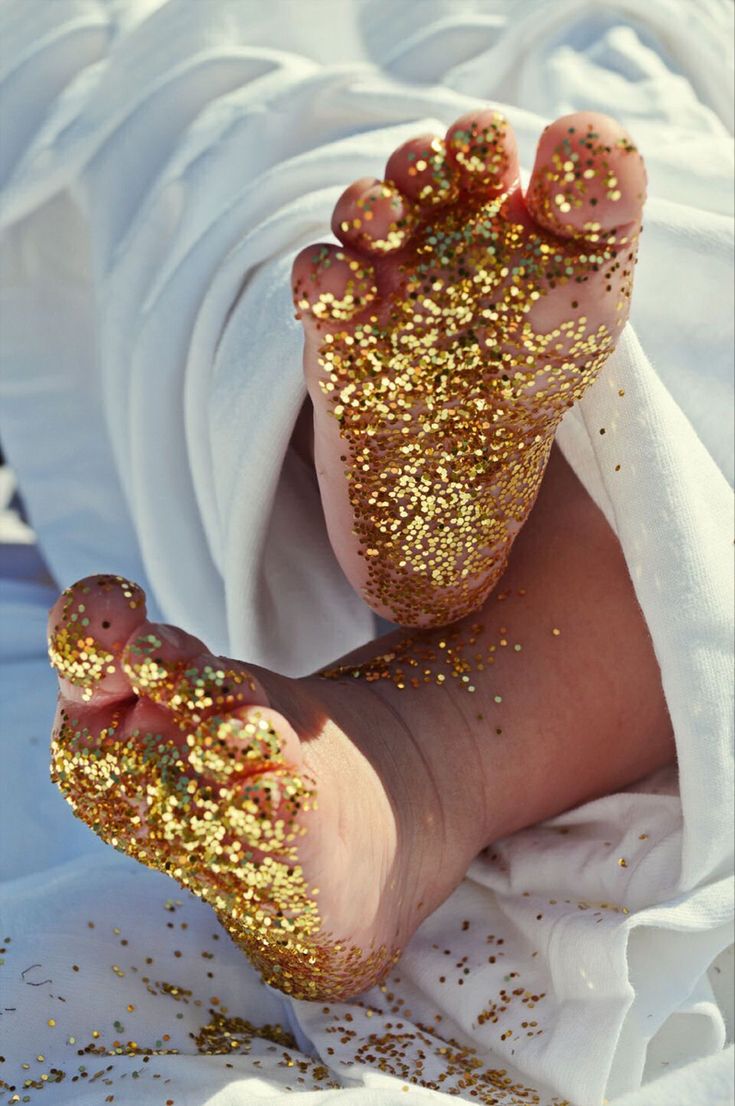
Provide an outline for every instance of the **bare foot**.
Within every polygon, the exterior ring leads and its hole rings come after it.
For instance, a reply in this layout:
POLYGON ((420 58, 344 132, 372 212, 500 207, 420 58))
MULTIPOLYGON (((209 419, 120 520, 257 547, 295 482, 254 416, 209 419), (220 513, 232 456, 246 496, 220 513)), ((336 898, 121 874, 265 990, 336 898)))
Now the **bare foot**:
POLYGON ((626 132, 609 117, 584 112, 558 119, 542 133, 529 190, 521 195, 514 137, 504 117, 490 109, 457 119, 443 139, 426 134, 404 144, 388 160, 384 181, 358 180, 347 189, 335 207, 332 229, 345 245, 317 244, 299 253, 293 268, 293 295, 305 331, 305 374, 314 409, 314 451, 331 543, 348 578, 375 611, 406 626, 445 625, 478 608, 503 573, 512 543, 535 500, 559 419, 599 373, 627 320, 646 179, 642 160, 626 132))
MULTIPOLYGON (((404 722, 367 687, 345 689, 325 679, 293 681, 210 654, 201 642, 180 630, 148 622, 142 589, 118 576, 94 576, 66 589, 49 614, 50 658, 60 677, 60 695, 52 742, 52 775, 77 815, 113 846, 170 875, 211 904, 234 939, 243 947, 269 983, 299 998, 341 999, 368 988, 385 974, 421 921, 447 897, 462 878, 471 859, 489 840, 481 789, 469 787, 463 806, 469 815, 475 802, 475 818, 450 826, 440 795, 404 722)), ((457 731, 448 758, 461 755, 462 739, 457 731)))

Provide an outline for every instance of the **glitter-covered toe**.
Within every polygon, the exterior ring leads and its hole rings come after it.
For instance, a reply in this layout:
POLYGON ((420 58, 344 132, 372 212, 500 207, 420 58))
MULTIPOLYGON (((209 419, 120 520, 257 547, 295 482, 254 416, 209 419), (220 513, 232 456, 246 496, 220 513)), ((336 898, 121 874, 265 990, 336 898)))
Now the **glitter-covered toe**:
POLYGON ((577 113, 559 119, 546 128, 539 142, 535 164, 526 197, 527 207, 537 222, 559 236, 584 238, 591 243, 607 240, 618 230, 638 222, 646 191, 646 175, 643 160, 626 131, 614 119, 594 113, 577 113))
POLYGON ((516 183, 518 175, 518 159, 515 137, 504 115, 497 110, 489 109, 483 111, 469 113, 454 122, 447 131, 446 144, 449 157, 456 167, 463 187, 489 195, 508 190, 516 183))
MULTIPOLYGON (((306 330, 305 371, 315 417, 315 459, 330 540, 345 573, 374 611, 406 626, 445 626, 478 608, 503 573, 513 541, 533 505, 560 418, 594 379, 612 351, 628 316, 645 183, 642 161, 629 137, 612 120, 587 113, 562 119, 544 132, 528 198, 520 192, 515 138, 504 116, 490 108, 456 120, 443 140, 425 135, 401 146, 388 161, 385 179, 414 204, 410 235, 370 263, 363 252, 346 260, 348 247, 322 246, 301 252, 294 266, 294 297, 306 330)), ((356 244, 364 230, 342 217, 367 184, 357 181, 338 204, 334 227, 356 244)))
POLYGON ((423 207, 451 202, 457 198, 459 187, 459 174, 453 160, 448 157, 446 144, 443 138, 430 134, 419 136, 410 140, 395 150, 386 164, 386 179, 395 182, 404 194, 423 207))
POLYGON ((295 260, 292 273, 293 296, 298 315, 319 329, 325 324, 346 322, 358 316, 375 301, 378 292, 375 271, 370 262, 353 250, 328 244, 316 244, 302 250, 295 260))
POLYGON ((346 245, 371 253, 388 254, 404 248, 408 243, 415 220, 412 204, 401 192, 395 184, 389 181, 359 180, 345 190, 335 206, 332 222, 332 231, 346 245))
POLYGON ((94 696, 129 696, 130 688, 120 664, 122 649, 129 638, 146 619, 145 595, 137 585, 120 576, 98 575, 84 578, 63 591, 49 613, 48 628, 48 645, 51 661, 59 676, 65 696, 87 703, 94 696))

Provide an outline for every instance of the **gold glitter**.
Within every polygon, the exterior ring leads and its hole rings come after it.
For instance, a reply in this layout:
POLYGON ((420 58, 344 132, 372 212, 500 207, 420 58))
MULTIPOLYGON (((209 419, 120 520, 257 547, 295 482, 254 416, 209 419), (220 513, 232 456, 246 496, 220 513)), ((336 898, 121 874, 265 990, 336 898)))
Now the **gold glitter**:
MULTIPOLYGON (((351 1050, 353 1062, 360 1065, 378 1066, 380 1071, 409 1081, 410 1085, 466 1097, 464 1093, 469 1090, 472 1100, 486 1106, 527 1106, 538 1101, 538 1095, 533 1089, 512 1079, 505 1068, 493 1068, 486 1066, 475 1048, 462 1044, 452 1037, 439 1037, 435 1026, 430 1028, 418 1023, 414 1025, 383 1019, 383 1030, 357 1038, 354 1031, 336 1023, 331 1031, 340 1034, 340 1043, 346 1046, 351 1039, 356 1038, 351 1050)), ((555 1106, 570 1106, 567 1102, 555 1098, 555 1106)), ((400 1001, 393 1008, 393 1012, 399 1011, 400 1001)), ((408 1019, 411 1013, 406 1009, 403 1013, 408 1019)))
MULTIPOLYGON (((251 687, 248 677, 209 665, 168 665, 157 652, 158 639, 148 634, 131 649, 130 674, 147 696, 171 710, 171 734, 126 729, 119 712, 112 711, 108 726, 95 735, 68 710, 61 710, 59 727, 52 737, 52 776, 76 814, 110 844, 150 866, 167 873, 212 905, 233 939, 243 947, 269 984, 300 998, 329 998, 352 994, 384 972, 399 957, 399 949, 353 947, 324 930, 316 905, 297 859, 296 842, 306 831, 296 816, 317 806, 313 783, 286 763, 278 733, 256 707, 239 707, 232 713, 203 715, 220 701, 230 709, 238 687, 251 687)), ((115 963, 111 971, 122 978, 126 972, 115 963)))
MULTIPOLYGON (((61 593, 64 600, 58 621, 49 635, 48 644, 50 660, 60 677, 81 688, 83 701, 91 700, 94 688, 108 675, 115 673, 114 655, 89 632, 90 620, 86 610, 90 594, 94 591, 103 595, 121 591, 127 600, 126 607, 135 609, 142 601, 142 591, 120 576, 97 576, 94 587, 86 581, 81 581, 61 593)), ((103 628, 110 625, 103 622, 103 628)))
MULTIPOLYGON (((591 382, 613 349, 617 334, 580 316, 540 333, 527 318, 535 300, 570 282, 585 283, 593 272, 620 270, 618 246, 603 236, 592 252, 587 242, 560 241, 544 231, 523 226, 514 220, 508 194, 491 199, 469 196, 424 218, 396 264, 401 286, 353 328, 325 332, 320 348, 321 385, 345 443, 346 480, 355 533, 365 565, 363 592, 370 603, 404 625, 446 625, 477 608, 503 572, 512 540, 536 497, 557 422, 591 382)), ((340 324, 327 299, 300 303, 319 319, 340 324)), ((467 169, 475 156, 473 138, 459 131, 449 143, 468 146, 459 162, 467 169)), ((617 279, 621 303, 629 298, 632 268, 617 279)), ((490 138, 482 135, 483 158, 490 138)))
POLYGON ((458 193, 457 175, 452 163, 447 157, 446 145, 443 139, 436 137, 419 153, 413 152, 408 155, 408 174, 410 178, 415 178, 418 185, 417 197, 422 204, 442 204, 455 200, 458 193))
MULTIPOLYGON (((572 128, 551 154, 547 163, 535 168, 529 193, 530 206, 548 223, 563 232, 578 233, 580 229, 576 223, 560 218, 585 206, 596 207, 603 198, 615 203, 622 198, 619 182, 610 160, 614 151, 621 151, 626 155, 637 154, 636 147, 626 139, 619 140, 612 146, 606 144, 590 123, 586 131, 578 131, 572 128)), ((615 242, 615 232, 603 232, 599 221, 589 220, 584 223, 582 229, 588 241, 597 243, 603 236, 608 246, 615 242)))
POLYGON ((93 688, 105 677, 114 659, 113 655, 99 646, 91 635, 82 636, 75 630, 61 627, 49 641, 49 651, 51 662, 61 677, 82 688, 84 701, 91 700, 93 688))
MULTIPOLYGON (((489 640, 483 624, 475 623, 467 627, 420 631, 405 637, 388 652, 380 654, 361 664, 342 664, 322 670, 318 675, 329 680, 358 679, 371 683, 380 680, 387 680, 400 690, 433 685, 443 687, 448 678, 456 681, 463 690, 473 693, 476 689, 470 678, 496 663, 494 655, 498 647, 495 641, 489 640), (486 639, 481 646, 480 638, 486 639)), ((508 627, 504 626, 497 629, 498 641, 502 646, 502 634, 508 633, 508 627)), ((495 695, 494 701, 501 704, 503 696, 495 695)), ((519 652, 522 647, 516 646, 514 651, 519 652)))
POLYGON ((367 263, 362 263, 340 250, 331 250, 321 246, 315 254, 310 278, 313 288, 305 288, 302 281, 295 288, 296 305, 299 311, 308 311, 317 318, 347 321, 363 310, 376 298, 377 290, 372 267, 367 263), (330 272, 342 268, 348 273, 342 294, 338 297, 331 291, 322 289, 322 283, 329 280, 330 272))
POLYGON ((465 127, 451 128, 448 145, 456 162, 464 169, 469 181, 475 180, 485 188, 494 181, 500 182, 509 164, 506 140, 508 124, 504 116, 496 111, 491 114, 489 122, 483 125, 477 121, 472 121, 465 127))
POLYGON ((218 1012, 210 1011, 211 1020, 203 1026, 193 1038, 198 1052, 208 1055, 216 1055, 248 1052, 253 1038, 268 1040, 276 1044, 296 1049, 298 1044, 290 1033, 277 1024, 257 1026, 242 1017, 230 1017, 218 1012))
POLYGON ((154 702, 175 712, 184 712, 189 723, 199 721, 207 712, 228 710, 247 703, 256 689, 255 683, 247 672, 224 665, 218 666, 206 663, 200 667, 193 666, 190 661, 164 662, 155 656, 163 643, 153 633, 138 637, 128 648, 122 668, 136 690, 154 702))
POLYGON ((625 858, 621 857, 617 860, 618 865, 623 868, 627 868, 627 861, 625 858))
POLYGON ((407 200, 391 182, 379 182, 369 188, 351 204, 356 213, 353 217, 340 223, 340 228, 351 244, 385 254, 390 253, 404 246, 412 230, 414 218, 407 200), (379 234, 375 232, 373 224, 384 223, 384 228, 379 234))

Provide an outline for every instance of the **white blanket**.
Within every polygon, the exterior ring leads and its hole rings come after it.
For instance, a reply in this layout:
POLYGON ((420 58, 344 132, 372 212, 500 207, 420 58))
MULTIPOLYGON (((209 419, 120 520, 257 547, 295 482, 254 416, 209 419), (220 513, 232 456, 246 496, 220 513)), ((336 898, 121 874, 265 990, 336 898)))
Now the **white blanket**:
POLYGON ((61 587, 91 571, 121 571, 147 586, 155 613, 204 637, 214 649, 299 675, 372 637, 374 620, 343 579, 327 541, 315 480, 287 446, 305 392, 287 276, 294 251, 327 233, 331 205, 351 178, 380 172, 389 150, 415 132, 439 129, 480 100, 500 103, 516 129, 526 173, 542 126, 559 113, 587 107, 615 114, 631 130, 648 163, 650 186, 632 320, 612 364, 560 430, 560 445, 619 537, 657 652, 677 743, 678 767, 505 839, 477 859, 456 894, 421 927, 387 984, 346 1005, 291 1002, 263 986, 202 903, 99 843, 70 813, 47 780, 47 744, 55 688, 44 655, 44 612, 55 595, 29 568, 3 586, 1 915, 0 1024, 6 1099, 74 1106, 101 1103, 233 1106, 313 1090, 308 1101, 373 1104, 446 1099, 510 1103, 720 1106, 731 1092, 732 988, 732 383, 732 182, 731 7, 726 3, 463 0, 53 0, 5 0, 0 8, 3 138, 0 145, 1 319, 0 433, 52 572, 61 587))

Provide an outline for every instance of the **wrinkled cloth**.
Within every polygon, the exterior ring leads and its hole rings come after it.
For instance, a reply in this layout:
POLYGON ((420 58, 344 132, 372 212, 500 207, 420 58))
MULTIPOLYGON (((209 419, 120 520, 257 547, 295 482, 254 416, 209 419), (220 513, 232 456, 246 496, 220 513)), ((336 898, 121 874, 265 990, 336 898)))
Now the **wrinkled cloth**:
POLYGON ((44 658, 44 617, 56 592, 33 570, 2 583, 0 714, 3 747, 0 930, 9 937, 2 972, 0 1080, 56 1106, 167 1101, 233 1106, 312 1090, 311 1102, 379 1104, 408 1100, 528 1101, 529 1087, 543 1104, 719 1103, 731 1088, 733 891, 732 610, 732 179, 731 8, 724 3, 435 0, 400 5, 383 0, 127 0, 5 0, 0 8, 3 134, 0 149, 0 434, 52 574, 61 587, 90 572, 120 572, 147 587, 153 616, 181 624, 219 651, 298 676, 375 636, 374 617, 345 581, 328 543, 315 477, 288 443, 304 398, 300 331, 289 296, 289 268, 295 251, 328 235, 331 207, 350 179, 380 173, 390 150, 416 132, 443 131, 454 117, 490 99, 516 129, 525 181, 541 128, 558 114, 587 107, 614 114, 630 129, 646 160, 650 183, 631 322, 602 377, 561 424, 558 444, 618 535, 655 648, 676 738, 677 766, 493 844, 474 861, 461 887, 421 927, 384 985, 344 1004, 297 1003, 264 986, 206 907, 169 880, 114 853, 72 817, 46 776, 55 684, 44 658))

